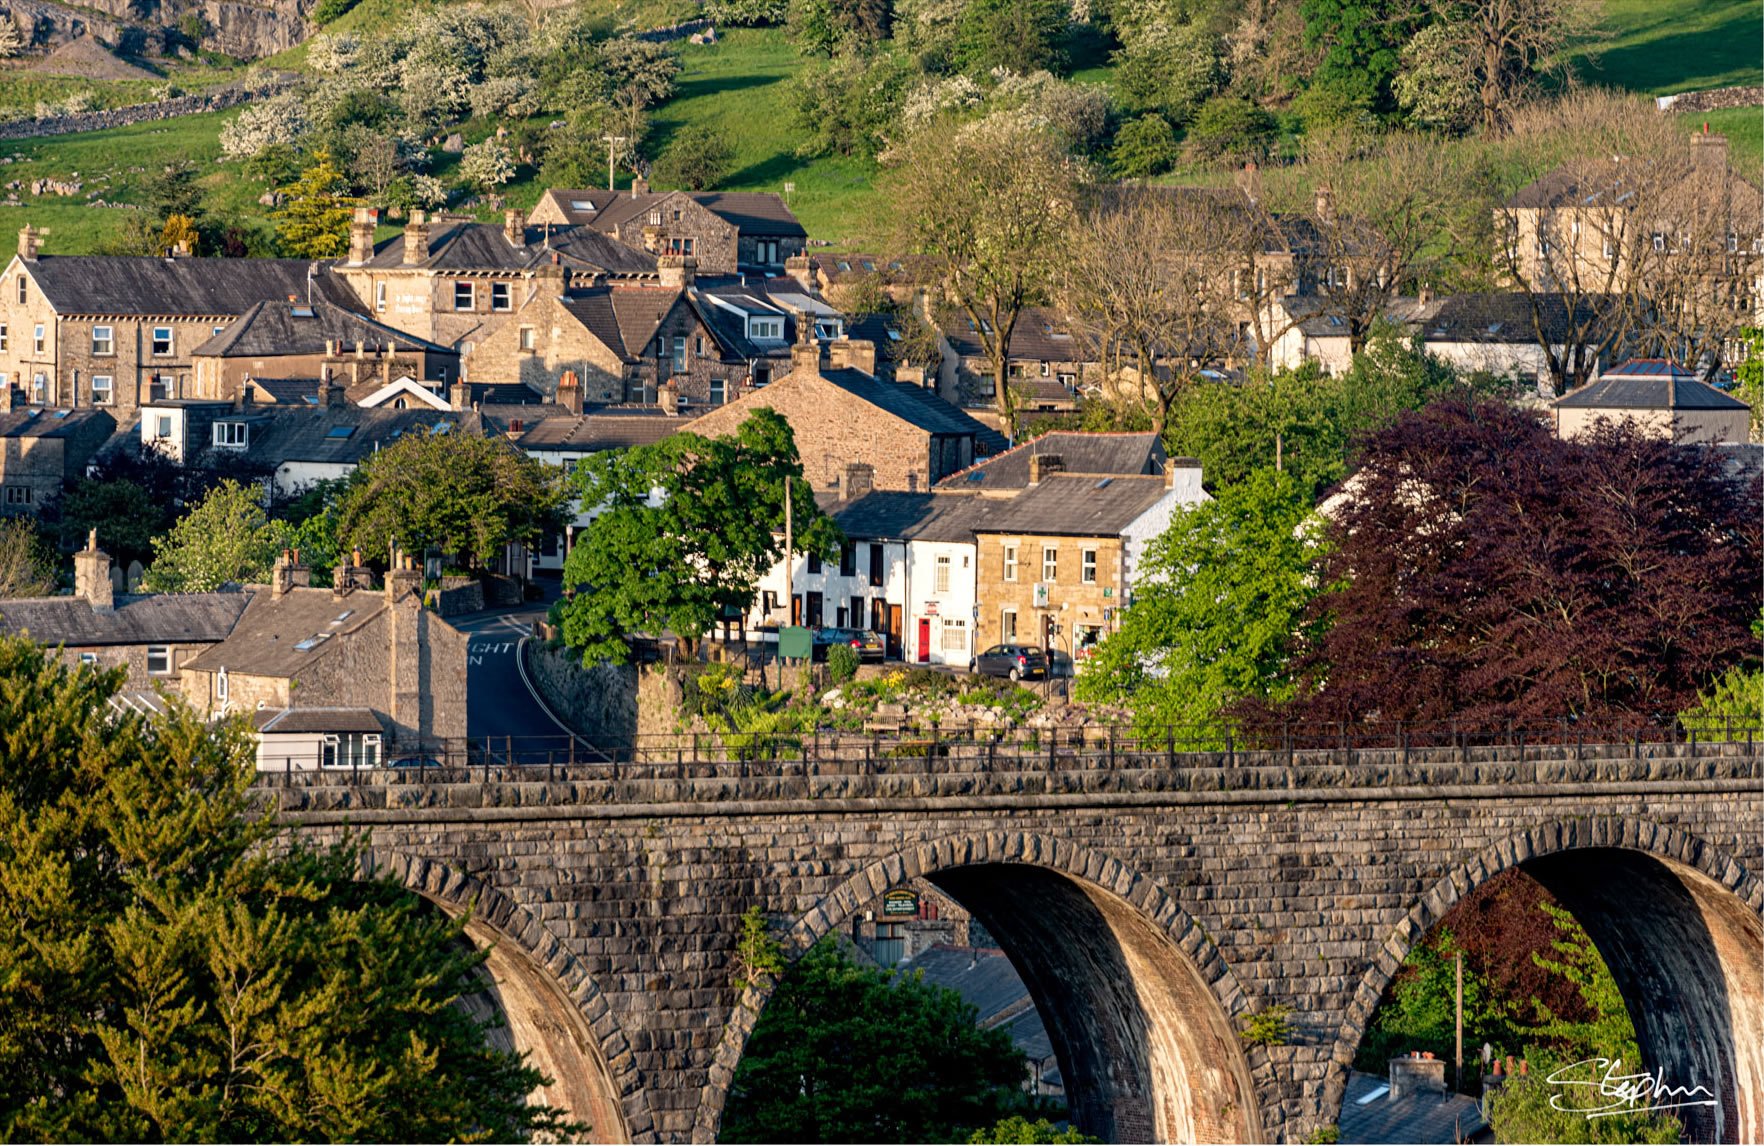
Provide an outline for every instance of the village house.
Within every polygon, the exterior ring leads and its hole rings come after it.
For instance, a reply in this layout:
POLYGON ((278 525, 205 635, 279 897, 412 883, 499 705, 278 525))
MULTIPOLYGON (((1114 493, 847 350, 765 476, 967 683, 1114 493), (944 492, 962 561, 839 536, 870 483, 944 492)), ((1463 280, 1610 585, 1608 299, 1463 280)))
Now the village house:
MULTIPOLYGON (((1022 308, 1006 349, 1009 384, 1022 396, 1021 407, 1026 412, 1058 413, 1076 410, 1081 402, 1081 387, 1095 384, 1101 368, 1091 339, 1075 337, 1072 325, 1061 313, 1052 307, 1033 306, 1022 308)), ((941 330, 954 360, 954 390, 945 389, 943 394, 990 402, 995 396, 992 369, 979 334, 970 318, 957 313, 941 330)))
POLYGON ((66 483, 83 475, 88 464, 114 433, 116 422, 107 411, 86 408, 77 410, 28 408, 12 405, 23 396, 9 386, 0 393, 0 515, 33 514, 63 491, 66 483))
POLYGON ((443 388, 459 376, 459 356, 451 348, 404 333, 350 308, 318 299, 307 301, 269 300, 254 305, 219 332, 192 350, 194 389, 186 397, 232 400, 246 381, 330 380, 352 391, 378 389, 401 377, 434 382, 443 388))
POLYGON ((977 621, 974 649, 981 651, 1000 643, 1023 642, 1069 654, 1077 666, 1095 644, 1119 625, 1119 609, 1130 602, 1138 564, 1148 543, 1167 528, 1175 507, 1206 500, 1199 464, 1192 459, 1169 459, 1161 477, 1062 473, 1063 458, 1045 453, 1031 456, 1029 486, 1011 501, 999 503, 975 524, 977 621))
POLYGON ((430 751, 466 736, 468 636, 422 605, 422 573, 406 555, 386 576, 384 590, 302 588, 301 570, 292 554, 286 552, 276 563, 269 588, 256 591, 226 636, 180 666, 182 695, 201 713, 215 717, 238 713, 270 713, 258 718, 269 747, 259 753, 259 768, 373 765, 385 744, 394 743, 403 751, 430 751), (289 739, 317 736, 305 761, 293 759, 301 745, 289 739), (275 712, 289 712, 291 718, 273 721, 275 712))
POLYGON ((848 338, 825 348, 811 341, 792 345, 792 370, 762 390, 753 391, 691 422, 688 429, 709 436, 732 433, 754 408, 772 408, 791 425, 807 479, 818 492, 833 490, 852 461, 870 464, 876 489, 928 491, 935 482, 1004 447, 1003 437, 921 386, 884 381, 877 377, 874 344, 848 338))
POLYGON ((1100 475, 1162 475, 1165 470, 1168 457, 1159 435, 1149 432, 1053 431, 1019 444, 941 480, 937 487, 940 491, 976 493, 990 498, 1015 497, 1031 485, 1032 458, 1049 454, 1059 459, 1057 467, 1067 472, 1100 475))
POLYGON ((269 301, 325 301, 349 307, 355 301, 320 263, 302 260, 39 255, 40 232, 28 226, 20 232, 18 252, 0 275, 0 386, 18 385, 31 405, 58 408, 104 407, 125 424, 137 408, 152 401, 196 397, 194 352, 258 303, 269 301))
POLYGON ((126 669, 125 689, 153 707, 150 699, 159 688, 179 692, 183 665, 229 636, 252 596, 240 591, 178 594, 124 594, 121 571, 113 568, 111 557, 98 548, 94 530, 85 549, 74 555, 75 586, 72 596, 0 600, 0 633, 28 638, 56 650, 67 663, 126 669))
POLYGON ((650 192, 646 180, 638 178, 629 191, 550 189, 541 198, 529 217, 531 223, 586 227, 611 236, 632 249, 655 255, 694 256, 705 274, 732 275, 744 270, 776 272, 790 258, 802 255, 808 235, 782 198, 776 194, 747 192, 650 192))
MULTIPOLYGON (((1441 359, 1462 373, 1481 373, 1510 378, 1533 396, 1552 397, 1553 379, 1544 345, 1546 339, 1559 361, 1566 359, 1572 330, 1587 330, 1601 314, 1614 313, 1616 306, 1593 297, 1576 299, 1572 323, 1567 301, 1559 294, 1539 294, 1535 311, 1532 298, 1521 292, 1485 292, 1449 296, 1420 303, 1408 321, 1408 328, 1420 336, 1427 353, 1441 359)), ((1596 374, 1599 366, 1596 360, 1589 367, 1596 374)))
POLYGON ((1551 406, 1557 436, 1568 439, 1585 434, 1602 421, 1630 423, 1651 436, 1667 438, 1677 444, 1742 445, 1749 441, 1750 406, 1700 380, 1692 371, 1664 359, 1633 359, 1605 372, 1596 380, 1557 399, 1551 406))
POLYGON ((588 227, 531 225, 520 211, 508 210, 501 227, 464 220, 430 221, 422 211, 414 211, 401 234, 375 246, 373 212, 360 208, 351 226, 349 254, 332 268, 375 319, 427 341, 453 348, 467 359, 476 344, 539 293, 560 294, 567 284, 654 276, 655 258, 588 227))

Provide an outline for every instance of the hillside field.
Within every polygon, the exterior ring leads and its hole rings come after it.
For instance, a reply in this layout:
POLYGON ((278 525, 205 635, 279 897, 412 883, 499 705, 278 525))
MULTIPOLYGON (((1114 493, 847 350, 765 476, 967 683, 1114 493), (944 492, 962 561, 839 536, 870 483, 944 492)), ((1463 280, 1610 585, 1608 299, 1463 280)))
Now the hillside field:
MULTIPOLYGON (((799 158, 790 102, 791 82, 804 65, 782 29, 729 29, 715 45, 679 45, 683 66, 676 95, 653 113, 656 144, 689 125, 710 125, 722 131, 735 147, 735 161, 722 189, 783 192, 811 234, 848 249, 879 243, 886 227, 876 165, 860 158, 799 158)), ((215 216, 268 227, 267 210, 256 202, 264 187, 244 177, 236 164, 219 162, 218 131, 228 112, 78 135, 0 143, 0 182, 23 182, 25 206, 0 208, 0 226, 15 231, 27 222, 52 228, 44 250, 65 253, 90 252, 123 226, 126 211, 86 206, 83 199, 28 196, 28 183, 37 177, 78 178, 109 202, 128 203, 140 172, 183 158, 211 169, 203 178, 215 216)), ((1764 81, 1758 50, 1764 19, 1755 0, 1606 0, 1604 32, 1598 52, 1577 52, 1572 61, 1579 80, 1657 94, 1764 81)), ((1755 172, 1764 166, 1764 109, 1746 108, 1684 117, 1687 130, 1700 130, 1703 122, 1731 137, 1735 165, 1755 172)), ((369 33, 397 19, 404 8, 390 0, 365 0, 333 26, 369 33)), ((604 6, 613 14, 684 16, 691 6, 652 3, 604 6)), ((529 206, 543 190, 523 168, 525 180, 507 186, 509 201, 529 206)), ((303 47, 265 61, 272 67, 299 68, 304 61, 303 47)), ((124 90, 99 95, 106 104, 139 97, 142 81, 129 81, 124 90)), ((1106 66, 1085 68, 1077 78, 1107 84, 1112 72, 1106 66)), ((10 78, 32 91, 41 79, 0 72, 0 92, 10 78)), ((468 139, 488 133, 488 124, 467 128, 468 139)), ((443 174, 453 161, 448 156, 436 166, 443 174)), ((61 81, 43 86, 62 94, 61 81)))

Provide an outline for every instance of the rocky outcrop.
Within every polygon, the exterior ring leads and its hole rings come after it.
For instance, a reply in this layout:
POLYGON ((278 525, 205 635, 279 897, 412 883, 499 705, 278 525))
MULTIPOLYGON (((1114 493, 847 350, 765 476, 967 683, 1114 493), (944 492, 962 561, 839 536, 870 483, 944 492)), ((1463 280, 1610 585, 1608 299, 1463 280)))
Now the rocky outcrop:
POLYGON ((317 0, 266 0, 260 4, 236 0, 83 0, 78 5, 57 3, 53 0, 6 0, 5 8, 33 50, 46 52, 85 36, 97 37, 126 56, 174 55, 194 41, 199 47, 242 59, 258 59, 300 44, 312 30, 307 18, 317 0))

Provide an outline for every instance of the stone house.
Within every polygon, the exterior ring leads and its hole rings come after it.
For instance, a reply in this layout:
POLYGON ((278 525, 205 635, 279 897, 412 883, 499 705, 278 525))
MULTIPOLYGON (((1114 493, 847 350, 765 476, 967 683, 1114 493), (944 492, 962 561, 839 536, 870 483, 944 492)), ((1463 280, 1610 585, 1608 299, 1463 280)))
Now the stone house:
MULTIPOLYGON (((406 562, 388 574, 384 590, 303 588, 292 554, 278 559, 269 588, 255 593, 227 636, 180 666, 183 696, 199 711, 212 716, 267 710, 364 709, 374 714, 382 738, 413 750, 461 740, 466 736, 468 637, 422 605, 421 573, 406 562)), ((366 741, 340 745, 340 760, 362 759, 366 741)))
POLYGON ((63 491, 66 482, 84 475, 87 465, 116 430, 116 422, 107 411, 26 408, 11 404, 23 396, 12 387, 6 387, 0 407, 0 515, 33 514, 63 491))
POLYGON ((127 671, 126 689, 150 696, 157 689, 180 690, 183 665, 229 636, 252 597, 248 591, 146 595, 121 593, 121 570, 114 570, 109 555, 98 549, 94 533, 85 549, 74 555, 75 587, 73 595, 0 601, 0 631, 60 649, 64 661, 106 669, 121 667, 127 671))
MULTIPOLYGON (((1075 336, 1073 324, 1053 307, 1031 306, 1022 309, 1008 343, 1007 368, 1010 385, 1024 396, 1021 408, 1026 412, 1069 412, 1079 408, 1082 387, 1095 384, 1101 370, 1093 339, 1075 336)), ((959 313, 948 320, 941 331, 955 359, 955 393, 989 401, 995 396, 992 369, 978 332, 969 318, 959 313)))
POLYGON ((638 179, 630 191, 551 189, 542 196, 529 218, 532 223, 588 227, 613 237, 630 248, 656 255, 693 256, 706 274, 731 275, 743 270, 775 271, 804 251, 808 234, 780 196, 769 193, 737 192, 650 192, 646 180, 638 179))
POLYGON ((1751 406, 1701 381, 1691 370, 1662 359, 1632 359, 1606 372, 1596 380, 1557 399, 1551 406, 1557 436, 1567 438, 1586 433, 1602 420, 1632 423, 1650 436, 1665 437, 1677 444, 1742 445, 1749 441, 1751 406))
POLYGON ((974 649, 1015 641, 1048 647, 1070 655, 1080 665, 1090 648, 1119 625, 1119 609, 1130 602, 1137 566, 1148 543, 1167 528, 1175 507, 1206 500, 1199 465, 1191 459, 1171 459, 1161 476, 1092 475, 1061 472, 1062 459, 1045 453, 1030 458, 1030 484, 1019 496, 998 504, 975 524, 977 620, 974 649))
MULTIPOLYGON (((1539 313, 1534 313, 1531 297, 1521 292, 1485 292, 1450 296, 1420 303, 1406 325, 1421 338, 1427 352, 1465 373, 1483 373, 1509 378, 1533 395, 1548 397, 1553 394, 1553 381, 1543 343, 1546 338, 1559 360, 1566 357, 1572 329, 1588 329, 1600 313, 1615 313, 1616 306, 1591 297, 1574 300, 1577 313, 1571 324, 1568 303, 1559 293, 1538 296, 1539 313)), ((1589 367, 1596 376, 1598 364, 1595 360, 1589 367)))
POLYGON ((15 384, 25 390, 29 404, 56 408, 102 407, 126 422, 135 409, 152 401, 195 397, 193 352, 259 302, 315 299, 348 306, 354 301, 322 264, 304 260, 38 255, 39 232, 27 226, 21 233, 18 252, 0 275, 0 385, 15 384))
POLYGON ((246 381, 327 379, 351 388, 370 383, 381 387, 402 376, 437 383, 442 389, 459 377, 459 355, 451 348, 404 333, 350 308, 317 299, 310 301, 271 300, 258 303, 192 351, 193 389, 188 398, 232 400, 246 381))
POLYGON ((1081 474, 1142 476, 1164 474, 1169 457, 1158 435, 1151 432, 1052 431, 994 455, 940 481, 937 487, 940 491, 976 493, 991 498, 1013 497, 1030 487, 1032 471, 1038 464, 1051 473, 1055 469, 1081 474), (1033 459, 1046 455, 1055 459, 1051 469, 1046 462, 1036 464, 1033 459))
POLYGON ((972 464, 976 457, 1003 449, 1003 437, 924 388, 909 383, 884 381, 876 376, 874 345, 857 339, 832 343, 823 362, 821 345, 799 341, 792 346, 792 369, 787 375, 691 422, 688 428, 704 435, 732 434, 750 411, 763 407, 775 410, 791 425, 806 476, 818 492, 833 490, 851 462, 870 464, 876 489, 924 491, 941 479, 972 464))
POLYGON ((457 220, 431 221, 421 212, 414 212, 400 235, 375 246, 373 213, 362 208, 352 225, 349 254, 333 269, 376 320, 431 342, 454 348, 467 359, 475 345, 539 293, 560 294, 567 285, 617 279, 638 279, 655 274, 655 257, 590 228, 578 226, 531 225, 519 210, 506 211, 503 226, 457 220))

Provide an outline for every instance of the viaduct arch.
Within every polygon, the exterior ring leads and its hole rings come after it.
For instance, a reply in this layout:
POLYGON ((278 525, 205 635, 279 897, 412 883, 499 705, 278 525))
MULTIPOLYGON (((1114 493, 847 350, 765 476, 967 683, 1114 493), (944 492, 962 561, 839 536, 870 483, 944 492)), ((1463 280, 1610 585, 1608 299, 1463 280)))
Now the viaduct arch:
POLYGON ((1576 749, 1361 754, 1351 767, 1327 754, 1139 759, 1076 757, 1039 771, 926 766, 902 771, 806 764, 758 778, 715 765, 582 767, 563 775, 275 777, 260 789, 288 831, 320 841, 365 834, 368 860, 450 911, 472 910, 474 939, 494 943, 490 967, 514 1037, 559 1084, 547 1098, 593 1123, 596 1139, 711 1140, 740 1054, 764 998, 734 993, 731 962, 740 913, 756 904, 802 949, 897 881, 922 875, 964 902, 1010 950, 1051 1027, 1080 1125, 1114 1140, 1299 1141, 1336 1119, 1350 1059, 1381 992, 1412 945, 1468 890, 1503 868, 1521 864, 1558 894, 1588 929, 1625 991, 1650 1068, 1719 1089, 1722 1105, 1689 1129, 1699 1142, 1764 1139, 1764 809, 1757 798, 1764 765, 1747 745, 1709 744, 1576 749), (1294 1036, 1286 1046, 1240 1049, 1235 1035, 1247 1015, 1275 1003, 1293 1007, 1294 1036))

